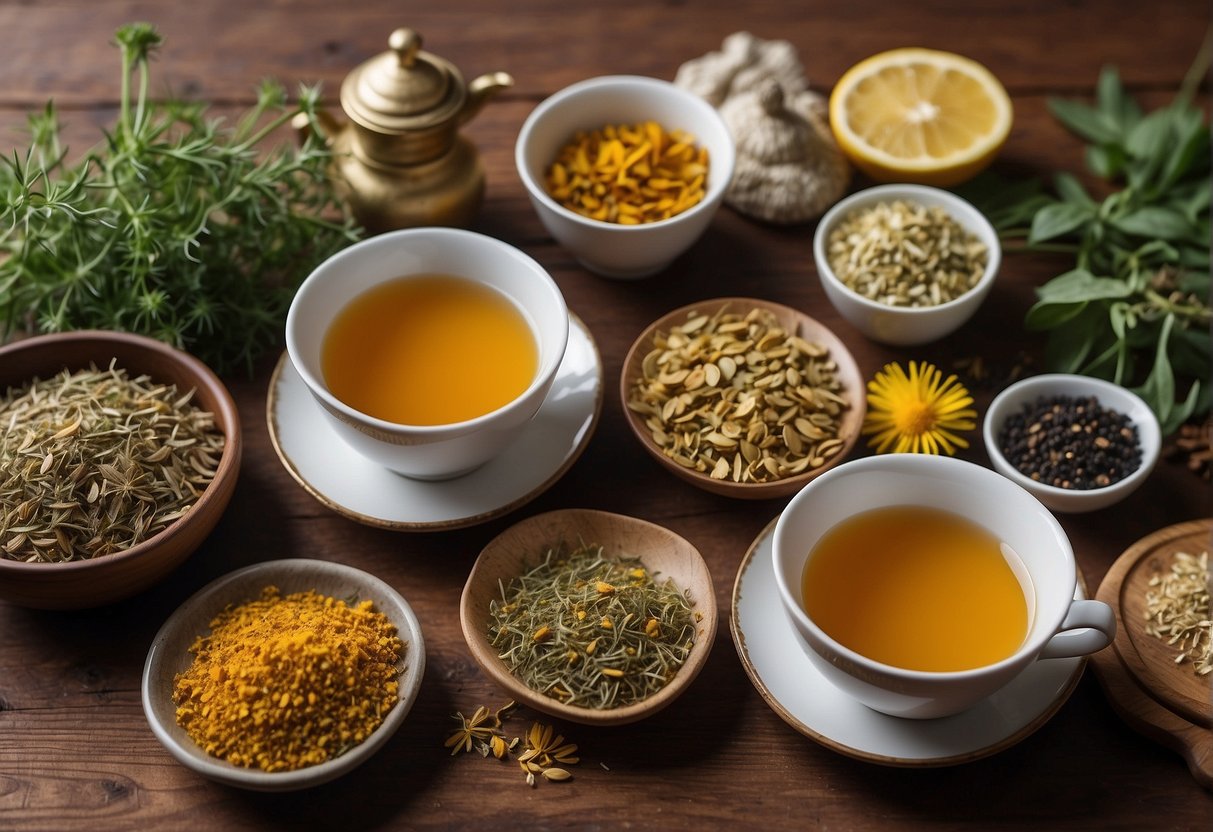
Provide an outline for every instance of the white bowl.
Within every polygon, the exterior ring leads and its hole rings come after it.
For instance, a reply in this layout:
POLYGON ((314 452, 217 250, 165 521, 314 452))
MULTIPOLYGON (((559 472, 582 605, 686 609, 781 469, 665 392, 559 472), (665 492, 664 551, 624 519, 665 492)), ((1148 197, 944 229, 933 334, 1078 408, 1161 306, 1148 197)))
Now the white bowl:
POLYGON ((870 339, 893 346, 917 345, 935 341, 955 331, 972 317, 990 290, 1000 267, 1001 247, 997 233, 983 214, 967 201, 947 191, 927 186, 895 184, 864 189, 838 202, 820 219, 814 236, 813 253, 819 278, 828 298, 841 315, 870 339), (868 298, 847 287, 831 268, 827 254, 828 239, 836 225, 853 212, 876 204, 902 200, 930 207, 941 207, 986 246, 988 253, 987 265, 976 286, 957 298, 933 307, 894 307, 868 298))
POLYGON ((541 102, 523 123, 515 148, 516 166, 533 205, 546 229, 590 271, 607 277, 633 279, 648 276, 662 270, 700 238, 718 208, 734 171, 735 151, 731 135, 716 110, 699 97, 662 80, 637 76, 604 76, 573 84, 541 102), (680 129, 692 135, 699 146, 708 148, 709 166, 705 196, 697 205, 669 219, 632 226, 593 220, 563 207, 548 195, 544 182, 546 171, 577 131, 592 131, 608 125, 628 124, 653 120, 668 130, 680 129))
POLYGON ((416 228, 381 234, 348 247, 320 264, 303 282, 292 301, 286 323, 287 353, 335 433, 357 452, 396 473, 422 480, 448 479, 469 472, 501 453, 520 435, 546 398, 565 354, 569 329, 569 314, 558 285, 534 259, 506 243, 478 233, 451 228, 416 228), (423 426, 397 424, 362 413, 337 398, 326 385, 321 367, 322 344, 332 320, 349 301, 371 288, 403 276, 434 274, 460 277, 487 285, 511 299, 527 320, 538 344, 538 368, 530 386, 512 401, 482 416, 450 424, 423 426))
POLYGON ((142 705, 153 733, 179 763, 212 780, 256 791, 291 791, 318 785, 343 775, 365 761, 389 740, 404 720, 416 700, 424 674, 426 655, 420 624, 407 602, 385 582, 363 571, 345 565, 310 559, 286 559, 255 564, 222 576, 196 593, 168 618, 154 638, 145 663, 142 680, 142 705), (310 590, 332 597, 374 601, 374 609, 388 617, 397 627, 397 636, 405 643, 404 670, 399 681, 398 701, 370 737, 341 755, 326 762, 293 771, 273 772, 237 766, 206 753, 176 722, 173 694, 175 676, 188 668, 194 659, 189 649, 197 637, 208 633, 211 620, 228 605, 255 600, 267 585, 276 585, 283 595, 310 590))
POLYGON ((1127 497, 1146 480, 1157 462, 1161 446, 1161 431, 1156 415, 1140 397, 1121 386, 1105 380, 1072 374, 1047 374, 1027 378, 1012 384, 995 397, 986 412, 983 425, 983 437, 993 468, 1031 493, 1052 510, 1068 513, 1088 512, 1107 507, 1127 497), (1038 482, 1021 473, 1000 451, 998 439, 1006 420, 1040 397, 1049 398, 1061 395, 1076 397, 1096 396, 1102 407, 1114 410, 1126 416, 1137 428, 1142 458, 1140 466, 1126 477, 1105 487, 1086 490, 1067 489, 1038 482))

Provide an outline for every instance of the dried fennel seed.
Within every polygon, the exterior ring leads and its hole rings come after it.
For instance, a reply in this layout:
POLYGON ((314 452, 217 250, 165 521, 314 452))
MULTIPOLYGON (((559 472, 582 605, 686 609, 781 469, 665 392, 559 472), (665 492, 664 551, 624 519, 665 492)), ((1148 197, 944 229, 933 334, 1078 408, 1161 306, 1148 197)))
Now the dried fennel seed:
POLYGON ((537 773, 550 782, 562 782, 573 778, 569 771, 556 765, 576 765, 579 761, 576 744, 565 743, 563 736, 555 733, 551 726, 535 722, 524 736, 507 739, 503 727, 504 721, 516 705, 512 701, 494 712, 483 706, 478 707, 470 718, 458 712, 451 717, 459 723, 459 728, 450 734, 443 745, 451 749, 452 756, 461 750, 468 752, 475 748, 486 758, 491 755, 500 761, 514 753, 527 784, 534 787, 537 773), (520 742, 523 746, 519 752, 520 742))
POLYGON ((539 564, 500 588, 501 598, 490 603, 489 640, 512 673, 532 689, 570 705, 606 710, 629 705, 649 697, 670 682, 684 663, 695 641, 697 618, 685 594, 669 580, 658 583, 637 558, 605 559, 602 546, 582 544, 569 553, 549 548, 539 564))
POLYGON ((146 375, 133 378, 112 363, 107 370, 65 371, 49 380, 35 379, 23 389, 9 389, 0 406, 0 551, 9 559, 31 562, 62 562, 93 558, 129 548, 159 532, 187 512, 214 477, 225 439, 211 415, 190 404, 193 390, 181 396, 174 386, 153 383, 146 375))
POLYGON ((1183 552, 1175 552, 1168 572, 1155 574, 1150 579, 1146 596, 1146 632, 1177 648, 1176 665, 1191 660, 1195 674, 1203 676, 1213 672, 1213 621, 1210 617, 1210 600, 1208 552, 1204 551, 1198 556, 1183 552))
POLYGON ((668 219, 698 204, 704 197, 709 162, 707 149, 695 147, 694 138, 678 130, 668 133, 655 121, 631 125, 609 125, 591 132, 578 132, 562 150, 546 175, 546 186, 550 195, 564 207, 592 219, 626 225, 634 225, 668 219))
POLYGON ((842 219, 828 237, 827 249, 830 266, 844 285, 867 298, 889 306, 912 307, 930 307, 953 300, 975 287, 985 269, 989 256, 986 246, 943 209, 897 200, 890 203, 880 202, 871 207, 857 210, 842 219))
POLYGON ((838 433, 843 413, 851 407, 827 348, 786 331, 772 312, 756 308, 743 315, 722 309, 711 317, 691 312, 686 322, 654 337, 654 348, 644 357, 641 374, 632 385, 627 407, 642 415, 656 445, 675 463, 719 479, 742 483, 772 482, 821 467, 843 449, 838 433))

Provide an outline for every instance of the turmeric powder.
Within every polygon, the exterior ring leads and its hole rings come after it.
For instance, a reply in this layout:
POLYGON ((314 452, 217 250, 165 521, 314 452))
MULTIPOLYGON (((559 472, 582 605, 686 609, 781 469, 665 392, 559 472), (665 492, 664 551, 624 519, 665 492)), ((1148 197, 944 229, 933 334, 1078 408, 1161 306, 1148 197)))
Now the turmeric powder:
POLYGON ((257 767, 269 772, 288 771, 325 762, 367 739, 397 702, 399 668, 405 649, 391 621, 366 600, 353 605, 310 591, 282 596, 277 587, 268 586, 257 600, 224 609, 210 624, 211 634, 199 637, 189 650, 196 656, 190 668, 175 677, 173 701, 177 705, 176 720, 205 752, 241 767, 257 767))

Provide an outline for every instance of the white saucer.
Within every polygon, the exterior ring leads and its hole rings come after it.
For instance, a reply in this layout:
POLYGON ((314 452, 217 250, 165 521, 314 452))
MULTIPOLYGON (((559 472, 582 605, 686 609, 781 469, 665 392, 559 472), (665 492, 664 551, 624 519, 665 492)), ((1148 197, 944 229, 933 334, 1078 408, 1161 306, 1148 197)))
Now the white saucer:
POLYGON ((503 453, 480 468, 456 479, 432 482, 414 480, 395 474, 358 454, 334 433, 285 352, 272 375, 267 396, 267 421, 272 444, 286 468, 301 485, 328 508, 364 524, 398 530, 435 531, 469 526, 500 516, 528 502, 554 484, 579 457, 597 426, 603 399, 603 369, 593 336, 581 320, 572 315, 567 350, 548 397, 522 436, 503 453))
MULTIPOLYGON (((970 710, 954 716, 928 720, 895 718, 869 709, 836 688, 816 671, 780 602, 773 567, 773 520, 754 541, 742 562, 733 589, 731 630, 740 658, 755 687, 771 708, 797 731, 842 754, 870 762, 893 766, 942 766, 972 761, 999 752, 1017 743, 1039 728, 1065 703, 1080 678, 1086 658, 1038 660, 1001 691, 970 710)), ((1086 597, 1080 585, 1075 597, 1086 597)))

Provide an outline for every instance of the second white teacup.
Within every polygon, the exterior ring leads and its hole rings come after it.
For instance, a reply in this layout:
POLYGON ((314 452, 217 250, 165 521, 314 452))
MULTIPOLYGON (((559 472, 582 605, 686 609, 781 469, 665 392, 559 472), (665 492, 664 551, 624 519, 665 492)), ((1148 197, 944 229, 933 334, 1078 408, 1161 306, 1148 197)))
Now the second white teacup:
MULTIPOLYGON (((286 337, 289 358, 337 434, 359 453, 393 471, 416 479, 447 479, 473 470, 499 454, 513 442, 537 413, 553 383, 567 346, 570 319, 562 294, 552 278, 535 260, 508 244, 475 232, 445 228, 419 228, 390 232, 364 240, 332 256, 313 271, 298 289, 287 316, 286 337), (454 277, 475 283, 499 293, 520 312, 536 342, 536 369, 528 386, 513 399, 484 414, 444 424, 400 424, 362 412, 334 394, 323 372, 324 341, 336 317, 351 301, 388 282, 422 276, 454 277)), ((432 344, 432 361, 444 361, 443 344, 432 344)), ((488 350, 482 360, 492 362, 496 357, 488 350)), ((392 384, 399 379, 383 379, 375 383, 392 384)), ((432 395, 443 396, 443 389, 435 389, 432 395)))
MULTIPOLYGON (((1059 523, 1040 502, 1019 486, 986 468, 953 458, 895 453, 845 463, 811 482, 790 501, 777 522, 773 540, 775 575, 782 603, 816 668, 834 685, 871 708, 890 715, 914 718, 940 717, 963 711, 1003 688, 1034 661, 1086 655, 1109 645, 1116 631, 1112 608, 1099 601, 1075 600, 1077 573, 1072 549, 1059 523), (949 671, 912 670, 877 661, 843 645, 828 634, 806 611, 803 584, 806 564, 819 550, 818 543, 841 522, 869 511, 898 506, 920 507, 952 513, 984 529, 1014 554, 1006 558, 1025 596, 1028 629, 1018 648, 1006 658, 972 669, 949 671)), ((956 628, 982 630, 982 620, 955 621, 956 628)), ((898 547, 899 540, 889 540, 887 546, 898 547)))

